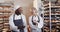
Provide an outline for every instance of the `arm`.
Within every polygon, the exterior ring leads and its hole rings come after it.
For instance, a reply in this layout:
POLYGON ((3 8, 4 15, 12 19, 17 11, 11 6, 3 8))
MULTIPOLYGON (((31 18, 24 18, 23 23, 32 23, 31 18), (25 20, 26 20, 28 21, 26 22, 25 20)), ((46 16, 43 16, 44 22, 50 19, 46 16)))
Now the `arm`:
POLYGON ((32 17, 29 17, 29 24, 31 28, 36 29, 36 25, 35 27, 32 22, 32 17))
POLYGON ((43 18, 39 16, 40 18, 40 22, 38 23, 38 27, 41 28, 43 27, 43 18))
POLYGON ((25 16, 23 16, 23 20, 25 28, 24 29, 25 32, 27 32, 27 24, 25 16))
POLYGON ((9 18, 9 23, 11 31, 12 30, 17 30, 17 27, 14 25, 13 20, 13 16, 12 14, 9 18))

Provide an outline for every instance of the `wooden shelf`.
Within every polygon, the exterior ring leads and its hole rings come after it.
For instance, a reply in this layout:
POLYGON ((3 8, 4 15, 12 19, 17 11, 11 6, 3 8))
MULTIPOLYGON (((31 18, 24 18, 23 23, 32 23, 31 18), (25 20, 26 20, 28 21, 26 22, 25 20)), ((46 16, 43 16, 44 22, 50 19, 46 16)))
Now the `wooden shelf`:
POLYGON ((12 13, 13 9, 12 10, 13 6, 12 8, 13 4, 11 3, 0 3, 0 30, 4 32, 4 31, 8 32, 6 31, 10 31, 9 21, 9 17, 12 13))

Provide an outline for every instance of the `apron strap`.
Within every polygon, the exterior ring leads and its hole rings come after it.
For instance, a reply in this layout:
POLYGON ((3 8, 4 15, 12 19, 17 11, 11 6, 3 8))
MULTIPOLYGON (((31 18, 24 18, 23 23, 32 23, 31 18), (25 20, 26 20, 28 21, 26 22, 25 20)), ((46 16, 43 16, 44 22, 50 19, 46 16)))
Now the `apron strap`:
POLYGON ((40 22, 40 19, 38 15, 38 22, 40 22))
MULTIPOLYGON (((40 21, 40 19, 38 15, 38 24, 40 21)), ((32 23, 33 21, 33 15, 32 17, 32 23)))
MULTIPOLYGON (((15 20, 15 13, 13 16, 13 20, 15 20)), ((22 15, 21 18, 22 19, 22 15)), ((22 20, 22 21, 23 21, 24 20, 22 20)))
MULTIPOLYGON (((13 23, 15 19, 15 13, 13 16, 13 23)), ((23 20, 21 15, 21 17, 22 22, 23 20)), ((24 26, 24 23, 23 24, 24 26)))
POLYGON ((15 20, 15 13, 13 16, 13 20, 15 20))

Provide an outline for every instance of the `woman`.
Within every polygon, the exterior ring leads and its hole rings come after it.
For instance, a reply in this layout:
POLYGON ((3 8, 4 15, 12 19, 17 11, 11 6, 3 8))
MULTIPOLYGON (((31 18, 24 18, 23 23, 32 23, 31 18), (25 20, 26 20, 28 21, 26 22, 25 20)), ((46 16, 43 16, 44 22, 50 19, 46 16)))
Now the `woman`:
POLYGON ((22 7, 19 7, 19 5, 17 9, 16 7, 15 13, 10 16, 9 21, 10 27, 13 32, 27 32, 27 28, 26 19, 24 15, 22 13, 22 7))
POLYGON ((43 21, 42 17, 38 15, 38 12, 36 8, 33 8, 33 12, 32 13, 33 15, 29 17, 29 23, 31 28, 31 32, 41 32, 41 28, 43 27, 43 21))

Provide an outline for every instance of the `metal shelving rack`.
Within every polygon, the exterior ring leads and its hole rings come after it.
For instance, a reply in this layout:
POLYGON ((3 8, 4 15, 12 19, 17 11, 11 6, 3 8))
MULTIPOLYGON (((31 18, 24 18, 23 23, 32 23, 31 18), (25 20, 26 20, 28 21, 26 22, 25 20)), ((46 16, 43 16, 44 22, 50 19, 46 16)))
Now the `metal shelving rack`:
POLYGON ((60 30, 60 3, 59 5, 58 0, 52 1, 54 0, 47 1, 45 0, 44 3, 45 1, 44 6, 44 30, 43 28, 44 31, 42 32, 59 32, 60 30), (55 3, 55 1, 56 1, 56 2, 55 3), (57 3, 57 4, 56 5, 56 3, 57 3))

